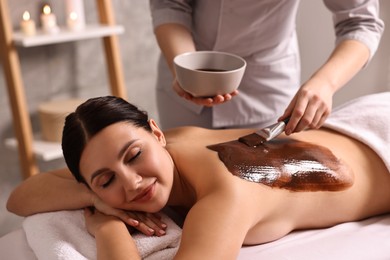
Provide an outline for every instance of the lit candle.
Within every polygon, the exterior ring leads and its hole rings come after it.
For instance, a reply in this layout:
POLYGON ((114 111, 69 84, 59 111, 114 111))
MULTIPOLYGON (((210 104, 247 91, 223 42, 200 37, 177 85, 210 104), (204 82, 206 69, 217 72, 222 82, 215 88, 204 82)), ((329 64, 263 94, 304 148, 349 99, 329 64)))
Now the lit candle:
POLYGON ((44 31, 48 33, 56 33, 59 31, 59 27, 57 26, 56 17, 51 11, 51 9, 49 5, 45 5, 43 8, 43 12, 41 15, 41 20, 42 26, 44 31))
POLYGON ((35 22, 31 19, 30 14, 28 11, 26 11, 23 13, 22 20, 20 23, 20 26, 22 33, 28 36, 34 35, 36 32, 35 22))
POLYGON ((78 17, 77 13, 73 12, 72 11, 69 15, 69 17, 67 19, 67 25, 70 30, 79 30, 84 28, 83 24, 80 23, 78 17))
POLYGON ((66 9, 67 25, 69 29, 73 30, 77 30, 82 29, 85 27, 85 22, 84 9, 83 0, 67 0, 65 1, 66 9))

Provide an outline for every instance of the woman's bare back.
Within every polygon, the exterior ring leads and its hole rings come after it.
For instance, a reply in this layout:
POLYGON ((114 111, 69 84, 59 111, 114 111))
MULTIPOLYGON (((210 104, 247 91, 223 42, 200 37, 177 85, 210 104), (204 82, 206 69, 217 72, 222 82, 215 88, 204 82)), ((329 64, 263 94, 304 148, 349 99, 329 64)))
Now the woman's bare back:
MULTIPOLYGON (((358 220, 390 211, 390 174, 380 158, 367 146, 355 140, 332 131, 324 130, 313 130, 293 135, 293 139, 319 147, 325 147, 330 150, 333 155, 341 161, 343 168, 348 169, 347 172, 340 172, 340 179, 347 181, 337 189, 324 189, 323 183, 318 183, 317 189, 309 185, 306 191, 304 187, 298 191, 281 187, 256 183, 233 176, 226 165, 220 159, 217 152, 206 148, 210 145, 236 140, 240 136, 248 134, 249 130, 208 130, 196 128, 182 128, 174 131, 174 139, 171 132, 167 132, 168 147, 178 168, 195 190, 197 196, 205 196, 224 185, 238 186, 241 192, 233 196, 240 196, 250 205, 250 209, 235 209, 257 216, 254 221, 245 238, 244 243, 249 244, 256 244, 270 241, 281 237, 293 230, 298 229, 328 227, 342 222, 358 220)), ((282 139, 289 138, 282 135, 282 139)))

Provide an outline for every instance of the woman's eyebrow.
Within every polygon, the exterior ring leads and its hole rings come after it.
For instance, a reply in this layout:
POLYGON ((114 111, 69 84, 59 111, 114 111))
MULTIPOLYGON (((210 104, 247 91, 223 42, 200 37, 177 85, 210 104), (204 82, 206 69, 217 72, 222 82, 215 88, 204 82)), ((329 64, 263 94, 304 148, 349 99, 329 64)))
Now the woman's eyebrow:
POLYGON ((122 149, 119 151, 118 155, 117 159, 118 158, 119 161, 122 157, 124 153, 125 153, 129 146, 131 146, 134 142, 138 140, 139 139, 135 139, 131 140, 123 145, 122 149))

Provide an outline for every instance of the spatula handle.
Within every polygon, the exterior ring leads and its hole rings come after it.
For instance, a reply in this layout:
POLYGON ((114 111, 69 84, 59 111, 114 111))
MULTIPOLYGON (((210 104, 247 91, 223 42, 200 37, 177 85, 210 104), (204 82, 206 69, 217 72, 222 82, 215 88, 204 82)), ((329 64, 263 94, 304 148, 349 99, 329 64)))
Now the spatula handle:
POLYGON ((290 117, 285 118, 287 119, 281 120, 287 125, 290 119, 290 117))

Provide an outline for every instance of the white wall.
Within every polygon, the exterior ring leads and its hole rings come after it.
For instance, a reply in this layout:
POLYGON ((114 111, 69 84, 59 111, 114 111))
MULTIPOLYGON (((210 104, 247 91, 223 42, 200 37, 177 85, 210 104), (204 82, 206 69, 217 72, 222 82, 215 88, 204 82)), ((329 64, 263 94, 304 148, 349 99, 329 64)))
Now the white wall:
MULTIPOLYGON (((303 82, 326 60, 333 48, 335 39, 331 14, 322 1, 302 0, 297 19, 297 25, 301 52, 302 68, 302 80, 303 82)), ((377 52, 368 67, 363 70, 344 87, 335 94, 334 101, 334 105, 342 103, 352 98, 371 93, 386 91, 390 91, 390 34, 389 27, 385 27, 385 31, 377 52)), ((390 25, 390 1, 386 0, 380 0, 380 15, 386 25, 390 25)))

